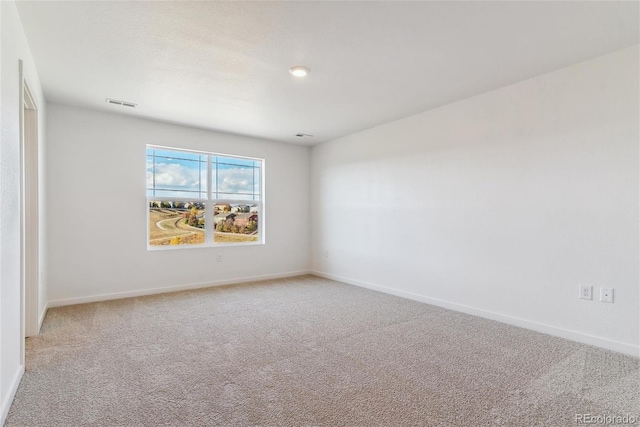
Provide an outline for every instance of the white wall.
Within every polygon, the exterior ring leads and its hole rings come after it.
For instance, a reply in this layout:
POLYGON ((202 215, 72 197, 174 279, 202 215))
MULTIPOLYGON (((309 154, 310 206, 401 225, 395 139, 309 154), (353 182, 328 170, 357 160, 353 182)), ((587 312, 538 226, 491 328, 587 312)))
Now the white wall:
POLYGON ((186 285, 235 282, 250 278, 263 278, 309 271, 309 178, 310 148, 214 132, 129 117, 49 104, 47 111, 47 152, 49 251, 49 297, 51 305, 56 305, 101 299, 101 295, 115 294, 122 296, 149 293, 161 288, 174 288, 186 285), (182 248, 174 250, 147 251, 146 143, 265 158, 265 210, 266 244, 217 248, 182 248), (217 253, 223 253, 224 262, 216 262, 217 253))
MULTIPOLYGON (((2 424, 24 369, 21 351, 21 345, 25 337, 21 336, 20 294, 21 290, 20 277, 20 182, 21 178, 20 159, 20 126, 19 117, 21 108, 20 99, 19 59, 23 59, 25 76, 39 109, 39 146, 43 148, 45 131, 44 123, 45 105, 38 75, 28 47, 14 2, 10 1, 0 1, 0 121, 1 125, 0 138, 0 406, 0 425, 2 424)), ((40 301, 43 310, 46 299, 46 284, 43 280, 39 285, 43 297, 40 301)), ((40 230, 42 236, 46 235, 46 228, 40 230)), ((45 250, 41 250, 41 257, 46 258, 45 250)), ((39 215, 44 216, 43 208, 39 215)))
POLYGON ((639 286, 639 252, 638 47, 634 47, 315 147, 312 151, 312 268, 324 275, 628 353, 638 354, 639 286), (579 283, 615 287, 615 304, 577 299, 579 283))

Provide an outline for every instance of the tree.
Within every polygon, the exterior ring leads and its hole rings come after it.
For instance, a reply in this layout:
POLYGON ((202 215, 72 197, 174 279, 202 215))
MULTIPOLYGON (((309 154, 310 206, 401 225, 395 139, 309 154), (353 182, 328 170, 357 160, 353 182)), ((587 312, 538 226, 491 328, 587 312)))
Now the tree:
POLYGON ((193 206, 188 214, 188 225, 192 226, 193 227, 198 227, 199 223, 198 216, 198 210, 194 207, 193 206))

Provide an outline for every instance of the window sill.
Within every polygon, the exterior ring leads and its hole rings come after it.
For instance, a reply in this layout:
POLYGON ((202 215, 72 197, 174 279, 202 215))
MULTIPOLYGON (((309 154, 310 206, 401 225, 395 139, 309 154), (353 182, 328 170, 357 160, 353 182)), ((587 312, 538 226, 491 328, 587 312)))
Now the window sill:
POLYGON ((162 251, 178 249, 193 249, 216 248, 234 247, 243 246, 255 246, 264 245, 264 242, 241 242, 235 243, 232 242, 228 243, 206 244, 198 244, 188 245, 184 244, 180 245, 147 245, 147 251, 162 251))

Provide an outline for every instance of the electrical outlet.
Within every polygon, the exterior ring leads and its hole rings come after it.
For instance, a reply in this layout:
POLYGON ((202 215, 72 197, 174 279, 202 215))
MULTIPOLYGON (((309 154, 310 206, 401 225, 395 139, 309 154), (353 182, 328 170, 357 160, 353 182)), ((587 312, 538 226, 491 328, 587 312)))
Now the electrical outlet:
POLYGON ((600 301, 603 302, 613 303, 614 289, 612 288, 607 288, 601 287, 600 290, 600 301))
POLYGON ((581 299, 592 300, 592 286, 588 285, 579 285, 579 298, 581 299))
POLYGON ((216 258, 217 263, 218 262, 222 262, 223 260, 223 256, 222 254, 218 254, 216 258))

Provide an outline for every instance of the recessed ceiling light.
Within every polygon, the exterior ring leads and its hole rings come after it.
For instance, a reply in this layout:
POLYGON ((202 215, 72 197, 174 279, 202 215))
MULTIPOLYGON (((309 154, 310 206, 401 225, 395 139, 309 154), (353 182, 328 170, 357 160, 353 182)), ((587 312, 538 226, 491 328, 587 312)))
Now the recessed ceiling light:
POLYGON ((293 76, 298 77, 304 77, 310 72, 309 68, 302 66, 295 66, 291 68, 290 69, 289 71, 293 76))

